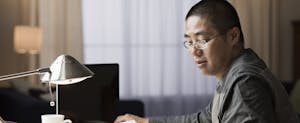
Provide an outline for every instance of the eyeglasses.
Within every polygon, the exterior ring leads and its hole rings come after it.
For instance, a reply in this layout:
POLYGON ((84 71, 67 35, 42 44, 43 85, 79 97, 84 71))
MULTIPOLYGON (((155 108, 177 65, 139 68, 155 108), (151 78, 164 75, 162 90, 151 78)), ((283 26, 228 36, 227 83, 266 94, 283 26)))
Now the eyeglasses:
POLYGON ((184 41, 184 46, 186 49, 190 49, 194 47, 195 48, 204 50, 202 49, 205 49, 207 47, 208 43, 210 40, 198 40, 194 42, 190 41, 184 41))

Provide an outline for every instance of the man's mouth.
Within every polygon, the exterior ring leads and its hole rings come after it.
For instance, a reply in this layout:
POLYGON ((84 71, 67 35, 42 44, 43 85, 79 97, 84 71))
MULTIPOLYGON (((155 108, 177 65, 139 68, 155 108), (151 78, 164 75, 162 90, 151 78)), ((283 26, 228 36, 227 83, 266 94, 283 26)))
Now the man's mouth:
POLYGON ((197 65, 201 65, 207 63, 207 61, 205 60, 195 60, 195 62, 197 65))
POLYGON ((202 64, 208 62, 204 60, 201 61, 196 61, 197 64, 202 64))

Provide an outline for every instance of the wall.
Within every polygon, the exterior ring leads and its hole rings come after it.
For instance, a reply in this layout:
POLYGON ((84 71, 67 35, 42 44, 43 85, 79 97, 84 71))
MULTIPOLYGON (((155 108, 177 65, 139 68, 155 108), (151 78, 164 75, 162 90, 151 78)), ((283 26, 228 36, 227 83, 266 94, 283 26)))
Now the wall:
MULTIPOLYGON (((20 5, 21 0, 0 0, 0 51, 0 55, 1 59, 0 66, 0 75, 8 74, 18 72, 24 71, 26 67, 27 61, 28 61, 26 56, 24 55, 17 54, 14 52, 13 45, 13 29, 14 25, 18 24, 23 20, 21 20, 19 15, 20 9, 19 5, 20 5)), ((7 84, 4 82, 0 82, 0 84, 7 84)))
POLYGON ((285 80, 292 80, 293 78, 293 34, 292 21, 295 20, 300 20, 300 15, 299 13, 300 9, 299 4, 300 6, 300 1, 298 0, 280 0, 280 18, 279 35, 280 39, 279 43, 280 49, 279 53, 280 59, 279 64, 280 68, 279 73, 280 79, 285 80))

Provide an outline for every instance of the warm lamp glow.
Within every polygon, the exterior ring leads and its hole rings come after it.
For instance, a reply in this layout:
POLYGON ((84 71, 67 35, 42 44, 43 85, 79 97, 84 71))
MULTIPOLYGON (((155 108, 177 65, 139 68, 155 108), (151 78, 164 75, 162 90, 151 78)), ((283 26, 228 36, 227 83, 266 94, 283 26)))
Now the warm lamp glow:
POLYGON ((32 54, 36 54, 40 50, 42 37, 42 33, 41 29, 37 27, 27 26, 16 26, 14 29, 14 47, 16 51, 16 52, 21 53, 26 53, 28 52, 32 54))

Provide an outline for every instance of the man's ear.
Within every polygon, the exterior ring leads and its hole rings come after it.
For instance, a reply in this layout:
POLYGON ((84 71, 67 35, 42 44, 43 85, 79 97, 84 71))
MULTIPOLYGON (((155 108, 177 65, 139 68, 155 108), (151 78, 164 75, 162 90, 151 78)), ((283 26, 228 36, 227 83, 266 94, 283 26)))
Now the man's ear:
POLYGON ((233 28, 229 30, 227 34, 227 38, 231 45, 232 46, 233 46, 239 43, 240 37, 240 29, 237 27, 233 27, 233 28))

